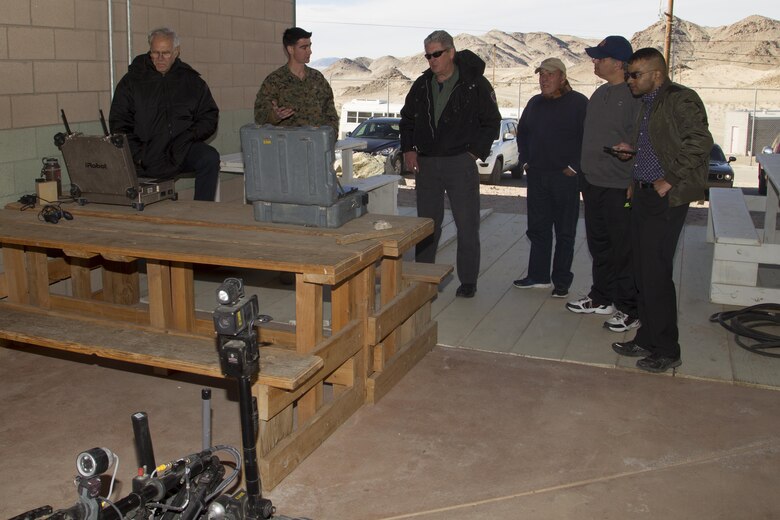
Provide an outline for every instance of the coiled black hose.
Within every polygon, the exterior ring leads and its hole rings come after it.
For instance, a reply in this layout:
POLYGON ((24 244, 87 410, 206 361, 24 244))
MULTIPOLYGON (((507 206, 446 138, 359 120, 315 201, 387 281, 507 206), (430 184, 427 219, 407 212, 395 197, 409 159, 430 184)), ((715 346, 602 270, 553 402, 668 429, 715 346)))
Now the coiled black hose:
POLYGON ((733 311, 727 311, 714 314, 708 319, 712 322, 717 322, 726 329, 735 334, 735 341, 741 347, 750 352, 769 357, 780 358, 780 336, 766 332, 766 328, 780 328, 780 304, 768 303, 770 304, 760 304, 733 311), (756 341, 750 345, 747 340, 756 341))

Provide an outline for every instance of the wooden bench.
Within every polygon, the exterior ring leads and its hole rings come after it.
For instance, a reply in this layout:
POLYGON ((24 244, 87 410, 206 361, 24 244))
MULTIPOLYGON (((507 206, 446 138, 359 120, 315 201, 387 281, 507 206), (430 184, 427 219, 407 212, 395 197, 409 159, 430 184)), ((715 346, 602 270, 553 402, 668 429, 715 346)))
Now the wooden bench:
POLYGON ((405 281, 419 281, 431 283, 438 285, 453 271, 453 266, 449 264, 438 264, 411 262, 404 262, 403 267, 403 274, 402 276, 405 281))
MULTIPOLYGON (((2 302, 0 306, 0 338, 12 341, 147 366, 215 377, 223 377, 220 369, 215 340, 199 336, 167 333, 153 330, 147 327, 129 325, 125 322, 110 323, 105 320, 78 319, 71 316, 59 316, 50 312, 44 313, 33 308, 2 302)), ((294 390, 302 385, 323 366, 323 360, 316 356, 297 353, 292 350, 276 347, 260 347, 260 373, 256 383, 285 390, 294 390)))
POLYGON ((762 243, 751 216, 749 205, 755 209, 755 201, 746 198, 739 188, 711 188, 709 192, 709 205, 707 239, 714 244, 710 291, 710 299, 713 303, 746 306, 769 301, 779 301, 780 290, 759 287, 759 263, 778 264, 778 253, 776 245, 762 243))

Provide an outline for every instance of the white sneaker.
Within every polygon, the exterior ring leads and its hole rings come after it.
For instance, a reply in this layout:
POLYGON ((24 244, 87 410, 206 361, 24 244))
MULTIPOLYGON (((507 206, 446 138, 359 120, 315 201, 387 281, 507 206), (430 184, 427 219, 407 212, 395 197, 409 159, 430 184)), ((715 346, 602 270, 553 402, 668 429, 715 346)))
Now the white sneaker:
POLYGON ((594 306, 591 298, 586 296, 578 300, 571 301, 566 304, 566 308, 572 312, 590 314, 594 313, 603 315, 612 314, 614 310, 612 305, 604 305, 594 306))
POLYGON ((637 318, 633 318, 620 311, 615 311, 611 318, 605 321, 604 327, 614 332, 625 332, 637 328, 641 326, 640 320, 637 318))

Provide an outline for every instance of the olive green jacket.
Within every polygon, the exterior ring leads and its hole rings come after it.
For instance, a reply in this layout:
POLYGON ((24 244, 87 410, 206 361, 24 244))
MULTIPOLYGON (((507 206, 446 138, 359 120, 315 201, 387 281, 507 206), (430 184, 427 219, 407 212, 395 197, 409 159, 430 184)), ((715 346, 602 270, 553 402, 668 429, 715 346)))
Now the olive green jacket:
MULTIPOLYGON (((649 128, 650 141, 664 171, 664 179, 671 184, 672 188, 668 194, 670 207, 680 206, 698 200, 704 200, 709 168, 709 155, 714 141, 709 131, 706 110, 699 96, 693 90, 667 80, 661 87, 651 109, 649 128)), ((639 115, 640 121, 645 110, 641 110, 639 115)))

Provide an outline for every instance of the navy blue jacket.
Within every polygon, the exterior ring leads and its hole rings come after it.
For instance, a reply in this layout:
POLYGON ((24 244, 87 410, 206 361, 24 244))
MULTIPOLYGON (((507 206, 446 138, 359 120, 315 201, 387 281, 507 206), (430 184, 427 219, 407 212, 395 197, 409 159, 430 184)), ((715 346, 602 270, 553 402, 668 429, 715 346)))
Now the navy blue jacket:
POLYGON ((588 100, 584 95, 575 91, 570 91, 555 99, 544 98, 540 93, 531 98, 524 109, 519 120, 517 136, 520 164, 528 164, 528 169, 535 171, 560 172, 569 166, 579 173, 584 124, 588 100))

